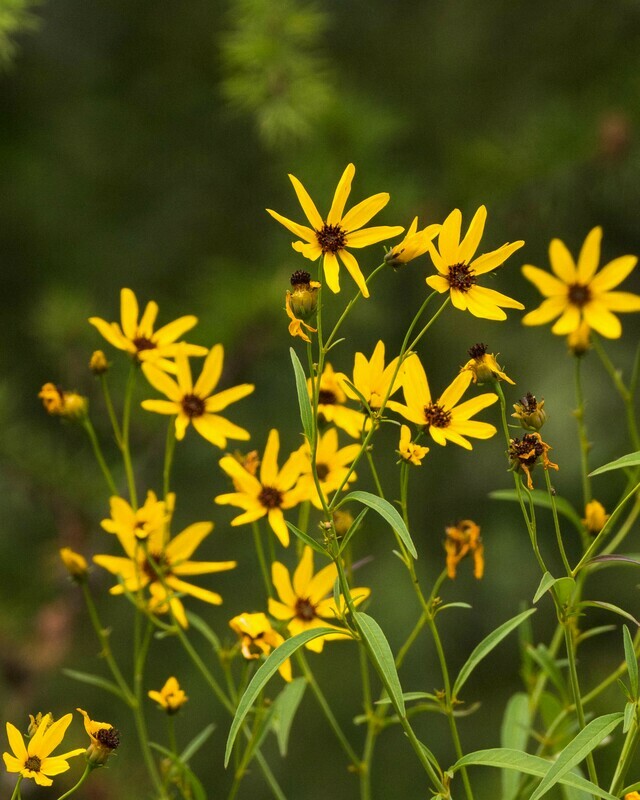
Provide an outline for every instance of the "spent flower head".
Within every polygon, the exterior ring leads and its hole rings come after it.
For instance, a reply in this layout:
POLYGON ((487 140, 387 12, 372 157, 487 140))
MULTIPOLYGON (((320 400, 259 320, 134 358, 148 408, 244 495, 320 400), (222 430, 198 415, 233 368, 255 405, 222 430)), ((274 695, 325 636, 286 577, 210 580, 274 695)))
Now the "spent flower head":
POLYGON ((483 233, 487 214, 484 204, 476 212, 464 238, 460 241, 462 217, 459 208, 452 211, 443 224, 438 239, 438 248, 430 242, 429 251, 434 264, 439 274, 426 279, 427 284, 439 293, 449 292, 453 306, 460 310, 467 310, 476 317, 494 320, 505 320, 507 315, 501 308, 524 309, 521 303, 494 290, 478 285, 477 278, 501 266, 507 258, 524 245, 524 241, 520 240, 513 243, 506 243, 496 250, 474 258, 483 233))
POLYGON ((471 520, 465 519, 453 525, 446 527, 446 538, 445 542, 447 573, 449 578, 456 578, 458 564, 469 554, 473 557, 475 579, 482 579, 484 572, 484 549, 479 526, 471 520))
POLYGON ((88 399, 76 392, 65 390, 50 382, 44 385, 38 395, 42 402, 47 413, 53 416, 57 416, 74 421, 81 421, 86 418, 88 410, 88 399))
POLYGON ((545 470, 551 468, 555 470, 559 469, 558 465, 550 461, 547 454, 551 447, 543 441, 538 432, 526 433, 522 438, 513 437, 509 443, 508 454, 511 465, 511 469, 517 472, 524 472, 527 478, 527 486, 531 491, 533 487, 531 472, 537 463, 541 463, 545 470))
POLYGON ((84 716, 84 724, 85 730, 90 738, 90 744, 86 751, 87 762, 94 766, 103 766, 119 746, 120 742, 120 732, 109 723, 95 721, 91 719, 86 711, 80 708, 75 709, 84 716))
POLYGON ((471 357, 461 369, 461 371, 467 370, 471 372, 473 378, 473 382, 479 384, 501 380, 509 383, 515 385, 514 381, 504 373, 498 364, 496 358, 493 354, 488 353, 488 347, 483 343, 475 343, 468 351, 469 356, 471 357))
POLYGON ((326 218, 321 216, 307 191, 295 176, 289 175, 299 201, 311 227, 294 222, 270 209, 266 211, 300 239, 291 245, 298 252, 312 261, 323 258, 325 281, 333 293, 340 292, 338 256, 365 298, 370 296, 364 277, 356 259, 347 248, 361 248, 395 236, 403 231, 402 227, 381 226, 362 229, 391 199, 388 193, 376 194, 359 203, 345 214, 344 209, 351 190, 351 185, 355 172, 354 164, 348 164, 336 189, 331 207, 326 218))
POLYGON ((631 255, 621 256, 608 263, 598 272, 602 234, 602 227, 595 227, 587 235, 576 264, 565 244, 559 239, 552 239, 549 249, 549 257, 553 275, 532 265, 525 265, 522 269, 524 276, 531 281, 546 299, 539 308, 527 314, 523 319, 524 325, 535 325, 546 324, 559 317, 552 327, 552 333, 559 335, 575 334, 583 322, 606 338, 620 338, 622 330, 620 322, 613 312, 640 312, 640 296, 627 292, 611 291, 629 275, 636 265, 638 257, 631 255))

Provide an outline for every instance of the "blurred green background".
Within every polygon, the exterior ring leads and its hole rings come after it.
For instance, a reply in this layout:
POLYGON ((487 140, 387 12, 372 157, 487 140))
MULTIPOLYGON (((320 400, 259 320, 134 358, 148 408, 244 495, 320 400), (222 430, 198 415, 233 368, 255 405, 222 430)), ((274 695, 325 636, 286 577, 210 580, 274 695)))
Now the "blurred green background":
MULTIPOLYGON (((522 262, 547 268, 548 241, 558 235, 575 253, 594 224, 604 226, 603 261, 640 250, 640 4, 635 0, 584 0, 574 3, 486 0, 307 2, 300 0, 187 0, 183 2, 50 0, 34 6, 23 0, 0 0, 0 239, 1 263, 0 492, 0 644, 2 716, 18 725, 38 708, 62 714, 79 705, 122 729, 123 743, 116 761, 81 792, 90 800, 127 800, 149 796, 130 718, 108 698, 61 675, 61 666, 104 672, 79 596, 58 565, 57 547, 68 544, 90 556, 114 545, 97 524, 108 513, 107 494, 82 432, 45 416, 36 393, 49 380, 90 395, 94 420, 115 463, 102 403, 87 364, 91 351, 102 346, 115 363, 113 381, 122 384, 127 365, 86 322, 89 315, 118 320, 121 286, 160 303, 160 323, 191 312, 201 319, 189 340, 226 346, 225 385, 251 380, 257 392, 233 409, 232 419, 252 430, 252 446, 262 447, 271 426, 282 430, 283 449, 298 447, 300 438, 283 298, 291 271, 305 266, 290 247, 291 236, 266 215, 265 207, 302 219, 287 173, 299 176, 322 211, 328 209, 336 182, 349 160, 357 166, 352 202, 384 190, 393 198, 375 224, 439 223, 456 206, 468 221, 480 202, 489 207, 485 249, 521 238, 527 243, 498 275, 498 289, 535 308, 540 296, 519 274, 522 262)), ((423 467, 412 474, 414 534, 420 552, 419 573, 427 585, 443 566, 444 525, 469 516, 483 527, 487 564, 484 581, 474 582, 468 563, 442 596, 471 602, 472 611, 453 610, 441 622, 453 671, 483 636, 530 601, 540 578, 516 509, 488 500, 489 490, 512 486, 499 436, 467 451, 434 446, 423 467)), ((435 395, 450 382, 474 341, 486 341, 518 384, 506 394, 511 403, 528 390, 545 399, 551 419, 545 432, 561 471, 552 476, 559 493, 581 507, 571 361, 563 341, 544 328, 523 329, 516 311, 503 325, 448 311, 420 349, 435 395)), ((242 611, 264 609, 249 529, 230 529, 230 510, 213 507, 212 498, 227 489, 216 451, 190 432, 176 455, 177 531, 194 520, 216 519, 216 530, 197 555, 205 559, 239 558, 239 569, 214 579, 226 602, 221 609, 196 608, 231 643, 226 620, 242 611)), ((308 692, 294 727, 290 758, 281 762, 272 740, 264 745, 288 797, 298 800, 357 797, 357 782, 308 692)), ((380 337, 393 352, 425 291, 424 278, 432 269, 425 258, 396 273, 384 273, 344 329, 348 340, 332 352, 333 367, 350 372, 356 348, 369 355, 380 337)), ((157 642, 149 667, 148 688, 159 688, 170 672, 177 674, 192 699, 177 722, 182 742, 214 717, 218 729, 193 764, 213 798, 225 797, 231 780, 220 765, 229 720, 213 705, 174 641, 157 642)), ((419 613, 386 529, 373 521, 356 544, 356 556, 375 556, 359 573, 374 590, 369 608, 397 648, 419 613)), ((483 706, 460 724, 465 751, 498 744, 501 714, 508 697, 519 688, 517 640, 512 636, 468 682, 465 699, 483 706)), ((593 352, 585 364, 593 467, 629 451, 620 403, 593 352)), ((350 725, 360 709, 354 649, 346 643, 331 645, 311 663, 359 750, 364 732, 350 725)), ((423 777, 401 734, 394 729, 382 735, 374 779, 377 798, 427 796, 423 777)), ((164 423, 142 412, 133 416, 138 487, 160 489, 164 423)), ((110 581, 96 571, 92 579, 116 649, 126 659, 130 610, 126 601, 104 597, 110 581)), ((623 657, 619 629, 584 646, 584 684, 588 687, 623 657)), ((440 688, 434 651, 425 634, 401 675, 406 690, 440 688)), ((594 577, 592 596, 638 609, 632 572, 594 577)), ((447 765, 454 760, 444 720, 430 715, 416 721, 419 734, 447 765)), ((624 338, 609 345, 610 355, 627 376, 638 339, 639 317, 623 316, 624 338)), ((390 497, 395 497, 395 433, 384 432, 376 449, 390 497)), ((533 622, 536 641, 547 641, 554 626, 552 609, 545 599, 533 622)), ((485 769, 474 778, 482 797, 496 797, 499 776, 485 769)), ((610 510, 622 478, 598 482, 598 496, 610 510)), ((247 778, 240 797, 269 797, 258 773, 247 778)), ((365 274, 380 262, 381 246, 360 251, 365 274)), ((540 540, 555 565, 550 520, 543 516, 540 540)), ((603 698, 600 712, 621 709, 623 696, 615 689, 603 698)), ((354 291, 346 276, 342 294, 328 300, 336 310, 354 291)), ((592 613, 585 625, 617 623, 617 618, 592 613)), ((162 737, 160 716, 150 704, 148 716, 162 737)), ((70 747, 84 742, 77 719, 70 747)), ((640 292, 636 274, 622 288, 640 292)), ((364 466, 358 486, 372 488, 364 466)), ((636 530, 628 546, 639 550, 636 530)), ((6 795, 14 782, 0 779, 6 795)))

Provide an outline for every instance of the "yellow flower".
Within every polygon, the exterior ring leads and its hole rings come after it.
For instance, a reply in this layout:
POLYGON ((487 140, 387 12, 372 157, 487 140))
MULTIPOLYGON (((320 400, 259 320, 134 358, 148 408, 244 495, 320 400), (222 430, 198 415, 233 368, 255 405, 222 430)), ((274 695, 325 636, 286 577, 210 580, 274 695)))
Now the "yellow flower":
POLYGON ((80 554, 74 551, 70 547, 60 548, 59 553, 62 561, 69 574, 75 581, 79 582, 83 581, 86 577, 88 569, 88 565, 86 559, 80 554))
POLYGON ((72 420, 80 420, 86 416, 88 408, 88 402, 87 398, 82 396, 77 393, 63 390, 54 384, 50 382, 43 386, 38 396, 42 401, 47 413, 53 416, 58 416, 72 420))
MULTIPOLYGON (((341 383, 347 377, 342 373, 335 373, 331 364, 327 362, 320 378, 318 402, 318 419, 320 424, 327 423, 332 423, 343 430, 353 438, 360 438, 362 432, 370 427, 370 419, 361 412, 346 406, 347 397, 341 383)), ((312 397, 312 383, 309 378, 307 385, 310 398, 312 397)))
POLYGON ((522 269, 523 273, 546 298, 539 308, 527 314, 523 319, 525 325, 545 324, 559 316, 552 328, 552 332, 559 335, 571 334, 579 330, 582 321, 606 338, 619 338, 622 331, 620 321, 612 312, 629 312, 640 311, 640 296, 626 292, 611 291, 629 275, 637 263, 637 257, 629 255, 619 257, 608 263, 597 273, 600 256, 602 228, 596 226, 587 236, 580 252, 577 265, 563 242, 557 238, 552 240, 549 249, 549 258, 554 276, 532 265, 525 265, 522 269))
POLYGON ((461 371, 468 370, 471 372, 474 383, 481 383, 490 382, 494 380, 503 380, 515 386, 515 382, 502 371, 494 355, 487 352, 488 348, 484 343, 477 343, 470 348, 468 352, 471 358, 461 369, 461 371))
POLYGON ((585 511, 585 517, 582 521, 589 533, 594 536, 600 532, 604 526, 610 515, 606 514, 603 505, 597 500, 592 500, 586 504, 585 511))
POLYGON ((216 496, 215 502, 222 505, 229 504, 243 509, 243 513, 233 519, 230 525, 235 526, 252 522, 267 515, 270 526, 284 547, 289 545, 289 531, 284 520, 283 510, 291 508, 299 503, 301 499, 296 485, 303 465, 302 458, 299 451, 293 452, 279 471, 277 462, 279 449, 279 435, 277 429, 271 429, 261 463, 259 479, 236 460, 233 456, 227 455, 219 461, 220 466, 232 480, 236 491, 216 496))
POLYGON ((55 721, 53 716, 50 711, 42 715, 42 712, 37 712, 36 716, 29 714, 30 722, 27 733, 28 737, 32 737, 40 726, 44 725, 45 729, 49 727, 55 721))
POLYGON ((527 488, 533 490, 531 471, 541 458, 544 470, 551 468, 557 470, 559 466, 548 459, 547 452, 552 448, 543 441, 539 433, 534 432, 525 434, 521 439, 515 437, 510 440, 508 451, 511 467, 515 471, 523 471, 527 477, 527 488))
POLYGON ((180 687, 176 677, 169 677, 160 691, 152 690, 148 692, 148 697, 153 700, 169 715, 173 715, 188 701, 188 697, 180 687))
POLYGON ((15 726, 8 722, 6 724, 7 737, 13 754, 4 751, 3 757, 7 771, 11 773, 19 773, 25 778, 33 779, 36 783, 42 786, 50 786, 53 782, 49 776, 54 776, 70 769, 68 759, 85 752, 84 748, 75 749, 57 756, 50 755, 53 750, 59 746, 72 719, 72 714, 67 714, 58 720, 49 724, 39 724, 36 731, 26 745, 23 736, 15 726))
POLYGON ((474 578, 479 579, 483 578, 484 568, 484 549, 480 533, 480 527, 471 520, 462 520, 455 525, 446 527, 446 533, 445 548, 447 556, 446 561, 448 578, 455 579, 457 571, 457 566, 465 556, 472 553, 474 564, 474 578))
POLYGON ((150 490, 143 505, 135 511, 125 499, 118 496, 110 497, 110 509, 111 517, 101 521, 101 527, 106 531, 117 535, 121 543, 128 542, 135 539, 141 541, 152 535, 161 537, 170 520, 176 495, 169 493, 167 503, 158 500, 155 493, 150 490))
MULTIPOLYGON (((334 628, 336 632, 308 642, 305 646, 312 651, 321 652, 323 648, 325 639, 337 639, 352 638, 348 631, 335 625, 329 621, 339 619, 345 611, 345 601, 341 594, 338 607, 335 602, 333 596, 327 597, 332 590, 337 577, 337 567, 332 563, 313 575, 313 552, 310 547, 305 546, 301 560, 293 575, 293 582, 286 567, 278 561, 272 564, 272 582, 281 601, 269 598, 269 613, 278 620, 290 620, 287 627, 292 636, 309 629, 324 627, 334 628)), ((351 589, 354 602, 357 606, 371 594, 368 588, 359 587, 351 589)))
POLYGON ((154 332, 153 328, 158 312, 158 305, 153 301, 148 303, 140 320, 138 302, 132 289, 124 288, 121 291, 121 325, 115 322, 110 323, 98 317, 92 317, 88 320, 111 345, 132 355, 137 362, 154 363, 158 368, 175 373, 175 366, 169 359, 174 358, 180 347, 185 347, 188 355, 197 356, 207 355, 206 347, 182 343, 179 345, 175 342, 185 333, 196 325, 198 320, 195 316, 184 316, 166 325, 154 332))
POLYGON ((436 443, 444 446, 449 440, 467 449, 473 448, 465 437, 488 439, 496 433, 496 428, 491 424, 470 419, 470 417, 497 401, 499 397, 494 393, 484 393, 458 405, 456 405, 472 381, 472 374, 468 371, 460 372, 436 402, 432 401, 426 375, 418 356, 413 354, 406 361, 403 389, 406 406, 394 401, 389 401, 388 407, 396 411, 415 424, 425 426, 436 443))
POLYGON ((385 240, 403 232, 403 227, 382 226, 362 229, 390 200, 389 193, 381 193, 370 197, 353 207, 348 213, 344 214, 345 205, 351 190, 351 185, 355 172, 354 164, 348 164, 335 191, 331 208, 326 218, 322 218, 310 196, 297 178, 290 174, 290 178, 299 201, 311 227, 296 223, 268 208, 267 212, 303 241, 297 241, 292 244, 293 248, 309 259, 314 261, 323 256, 325 281, 334 294, 339 292, 339 257, 365 298, 369 297, 369 292, 363 275, 355 258, 346 248, 359 248, 385 240))
POLYGON ((302 270, 297 270, 291 276, 290 281, 292 288, 290 295, 291 310, 295 316, 305 321, 309 319, 316 313, 318 302, 318 294, 321 284, 317 281, 313 281, 309 272, 302 270))
POLYGON ((89 364, 89 368, 92 373, 96 375, 101 375, 107 372, 110 366, 103 351, 99 350, 95 350, 92 355, 89 364))
POLYGON ((521 398, 519 402, 513 405, 514 412, 511 416, 520 420, 520 423, 523 429, 537 431, 543 427, 547 420, 547 413, 544 409, 544 399, 539 400, 531 393, 529 392, 521 398))
MULTIPOLYGON (((284 642, 284 638, 276 631, 272 627, 265 613, 243 613, 232 618, 228 623, 240 638, 242 655, 248 660, 257 659, 262 654, 266 656, 274 649, 284 642)), ((290 660, 288 658, 279 668, 279 672, 288 683, 292 680, 292 672, 290 660)))
POLYGON ((143 372, 154 388, 167 396, 170 400, 146 400, 142 402, 142 407, 147 410, 162 414, 176 415, 175 426, 176 438, 182 441, 189 423, 208 441, 220 448, 226 447, 227 439, 247 440, 251 437, 246 430, 232 423, 217 414, 230 404, 239 400, 251 393, 255 387, 251 384, 243 384, 212 394, 221 376, 223 361, 223 346, 218 344, 213 347, 205 360, 200 376, 194 386, 186 350, 178 350, 176 358, 177 382, 161 370, 150 364, 143 365, 143 372))
POLYGON ((212 562, 198 562, 189 560, 198 546, 213 531, 213 522, 198 522, 187 527, 178 535, 166 542, 163 529, 159 527, 148 530, 146 538, 140 541, 134 531, 120 529, 115 532, 127 556, 94 555, 94 562, 120 578, 119 583, 109 590, 115 595, 127 592, 134 594, 148 586, 152 594, 152 606, 162 614, 168 601, 179 623, 186 628, 188 624, 183 606, 179 599, 168 592, 190 595, 200 600, 215 605, 222 604, 222 599, 219 594, 184 581, 182 577, 215 573, 235 568, 236 561, 212 562))
POLYGON ((120 743, 120 732, 109 723, 98 722, 91 719, 86 711, 80 708, 75 709, 83 715, 85 731, 89 736, 91 741, 86 753, 88 762, 97 766, 105 764, 108 759, 118 747, 120 743))
MULTIPOLYGON (((376 345, 370 360, 367 360, 363 353, 357 352, 354 361, 353 378, 351 382, 366 401, 371 409, 375 411, 381 407, 383 399, 388 395, 393 395, 402 385, 404 370, 404 365, 398 370, 392 387, 391 382, 397 367, 399 357, 394 358, 385 368, 385 344, 380 340, 376 345)), ((346 395, 352 399, 359 399, 357 395, 343 378, 342 385, 346 395)))
POLYGON ((524 309, 522 304, 494 290, 477 285, 477 277, 498 268, 511 254, 524 245, 523 241, 505 244, 499 248, 474 259, 474 255, 479 245, 484 229, 487 214, 485 206, 480 206, 476 213, 462 242, 460 242, 461 222, 461 212, 457 209, 451 212, 443 224, 438 239, 438 249, 430 242, 429 251, 439 275, 426 278, 427 284, 439 293, 450 292, 451 301, 454 307, 460 310, 467 310, 476 317, 494 320, 505 320, 506 315, 502 308, 524 309))
MULTIPOLYGON (((359 444, 354 444, 338 449, 338 434, 336 428, 331 428, 323 435, 319 435, 316 456, 316 470, 322 492, 326 503, 329 494, 339 488, 347 474, 349 467, 358 455, 361 449, 359 444)), ((300 495, 310 500, 317 509, 322 508, 322 503, 315 484, 311 470, 311 457, 309 445, 305 443, 300 450, 302 458, 302 474, 299 484, 300 495)), ((352 471, 344 488, 357 479, 356 473, 352 471)))
POLYGON ((418 217, 415 217, 404 239, 398 244, 388 251, 385 257, 385 261, 395 269, 415 259, 427 252, 430 244, 433 239, 441 231, 441 225, 437 224, 430 225, 420 231, 417 231, 418 221, 418 217))
POLYGON ((633 791, 633 792, 625 794, 624 799, 625 800, 640 800, 640 792, 636 791, 633 791))
POLYGON ((429 451, 428 447, 421 446, 416 444, 411 441, 412 437, 409 427, 403 424, 401 427, 401 432, 398 452, 401 458, 417 466, 421 465, 423 459, 429 451))
POLYGON ((311 342, 309 336, 302 330, 305 329, 310 332, 317 332, 317 329, 312 327, 302 320, 297 318, 293 312, 291 306, 291 299, 292 295, 290 291, 287 291, 285 297, 285 309, 290 321, 288 328, 289 334, 293 337, 299 337, 306 342, 311 342))

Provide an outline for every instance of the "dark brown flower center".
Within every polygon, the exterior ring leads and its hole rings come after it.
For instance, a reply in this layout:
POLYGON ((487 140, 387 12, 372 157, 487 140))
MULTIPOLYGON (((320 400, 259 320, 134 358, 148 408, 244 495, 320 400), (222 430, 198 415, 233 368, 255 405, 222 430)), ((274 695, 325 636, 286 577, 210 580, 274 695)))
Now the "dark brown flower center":
POLYGON ((110 750, 116 750, 120 743, 120 734, 118 730, 112 727, 99 729, 95 735, 95 737, 102 746, 110 750))
POLYGON ((476 278, 472 269, 466 263, 459 263, 449 267, 449 274, 447 278, 452 289, 456 289, 462 292, 468 292, 476 282, 476 278))
POLYGON ((321 481, 325 480, 330 471, 329 466, 323 463, 318 463, 316 467, 318 478, 321 481))
POLYGON ((146 337, 137 337, 133 339, 133 343, 139 353, 140 352, 145 350, 156 349, 157 345, 152 341, 146 337))
POLYGON ((591 299, 591 293, 589 287, 578 283, 569 286, 568 292, 568 298, 571 304, 580 308, 586 305, 591 299))
POLYGON ((153 552, 149 553, 150 559, 146 559, 142 565, 142 572, 151 582, 159 580, 158 572, 165 576, 171 575, 170 562, 165 553, 161 552, 153 552))
POLYGON ((311 279, 311 275, 309 272, 302 270, 297 270, 291 275, 290 282, 293 287, 302 286, 309 286, 311 279))
POLYGON ((424 412, 427 425, 439 428, 445 428, 449 426, 451 421, 451 412, 445 409, 436 403, 430 403, 424 407, 424 412))
POLYGON ((30 770, 35 772, 39 772, 41 768, 41 759, 37 756, 34 755, 27 758, 24 765, 25 769, 30 770))
POLYGON ((312 620, 316 617, 315 606, 306 598, 298 598, 295 606, 296 616, 301 619, 308 622, 312 620))
POLYGON ((488 350, 488 346, 483 343, 476 343, 468 350, 468 354, 471 358, 480 360, 486 354, 488 350))
POLYGON ((526 395, 521 398, 520 402, 524 410, 528 412, 532 412, 537 410, 538 404, 536 397, 531 393, 527 391, 526 395))
POLYGON ((337 399, 336 395, 333 391, 324 389, 326 390, 320 389, 318 396, 318 400, 319 404, 328 405, 337 403, 337 399))
POLYGON ((318 242, 322 249, 323 253, 335 253, 345 247, 346 239, 346 232, 339 224, 333 225, 324 223, 323 227, 315 232, 318 242))
POLYGON ((187 394, 182 398, 181 403, 184 413, 190 418, 202 416, 205 412, 205 400, 194 394, 187 394))
POLYGON ((281 506, 283 499, 282 492, 274 487, 264 486, 258 496, 259 501, 265 508, 270 509, 278 508, 281 506))

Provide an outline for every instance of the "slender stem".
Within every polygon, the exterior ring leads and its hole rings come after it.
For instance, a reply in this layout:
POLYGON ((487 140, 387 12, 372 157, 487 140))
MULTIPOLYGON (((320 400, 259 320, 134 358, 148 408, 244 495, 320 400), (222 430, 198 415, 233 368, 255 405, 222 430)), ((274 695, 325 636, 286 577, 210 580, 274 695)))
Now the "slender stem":
POLYGON ((131 505, 134 511, 138 509, 137 494, 131 457, 129 437, 130 429, 131 407, 136 378, 137 366, 133 363, 130 369, 125 392, 125 398, 123 411, 122 430, 122 434, 120 442, 128 485, 131 505))
POLYGON ((567 558, 566 552, 564 546, 556 505, 555 497, 548 470, 544 468, 545 479, 547 487, 548 496, 550 501, 556 536, 561 556, 565 570, 568 576, 571 576, 571 568, 567 558))
POLYGON ((265 588, 266 594, 268 598, 273 597, 273 589, 265 556, 260 529, 257 521, 253 521, 252 526, 255 547, 265 588))
POLYGON ((176 441, 175 430, 175 419, 172 415, 169 420, 166 439, 164 464, 163 469, 163 496, 166 503, 170 488, 170 478, 176 441))
MULTIPOLYGON (((580 690, 575 657, 575 648, 569 622, 565 620, 563 623, 566 649, 568 662, 570 681, 577 718, 581 730, 585 728, 586 723, 580 690)), ((586 759, 590 780, 597 785, 599 785, 594 761, 592 753, 589 753, 586 759)))
POLYGON ((619 372, 611 361, 606 353, 598 336, 592 333, 593 345, 605 369, 609 375, 624 404, 627 419, 627 423, 634 451, 640 450, 640 437, 637 424, 632 394, 623 381, 619 372))
POLYGON ((21 774, 19 775, 10 800, 20 800, 20 785, 23 779, 23 777, 21 774))
POLYGON ((103 373, 100 377, 105 403, 112 426, 114 434, 118 447, 121 447, 122 435, 120 427, 114 408, 109 387, 106 373, 103 373))
POLYGON ((379 497, 385 500, 385 495, 382 486, 373 458, 372 454, 369 448, 367 448, 366 453, 367 458, 372 475, 376 488, 379 497))
POLYGON ((118 496, 119 493, 109 468, 104 457, 103 453, 94 428, 88 416, 83 419, 82 424, 84 429, 89 437, 93 448, 94 454, 102 472, 112 496, 118 496))
POLYGON ((92 765, 89 763, 87 763, 84 771, 78 782, 70 789, 59 797, 58 800, 64 800, 74 794, 84 783, 88 777, 92 770, 92 765))
POLYGON ((327 700, 319 686, 308 663, 304 654, 299 650, 296 654, 296 658, 305 678, 309 684, 315 696, 317 701, 336 737, 343 749, 345 753, 355 767, 359 769, 360 763, 360 759, 356 754, 334 715, 327 700))
MULTIPOLYGON (((359 290, 354 297, 350 300, 335 325, 323 348, 326 355, 329 350, 337 334, 339 329, 355 304, 363 294, 359 290)), ((373 279, 387 264, 383 261, 380 265, 373 270, 366 280, 366 284, 369 284, 373 279)))
MULTIPOLYGON (((411 343, 407 349, 407 352, 413 351, 418 343, 423 337, 432 325, 438 318, 450 302, 450 296, 447 297, 438 310, 425 326, 422 329, 411 343)), ((431 297, 427 298, 427 303, 431 298, 431 297)))
MULTIPOLYGON (((592 498, 589 472, 588 457, 591 447, 587 434, 585 419, 585 406, 584 395, 582 385, 582 376, 581 372, 582 358, 577 356, 575 358, 575 388, 577 407, 574 413, 577 422, 581 461, 581 474, 583 494, 583 503, 585 508, 592 498)), ((583 537, 583 542, 586 544, 584 537, 587 536, 586 531, 583 537)))
POLYGON ((617 796, 624 786, 624 781, 627 773, 633 761, 640 739, 640 730, 637 723, 637 719, 634 719, 627 733, 620 757, 609 789, 610 793, 617 796))
POLYGON ((640 512, 640 495, 638 495, 633 506, 632 510, 626 520, 620 527, 618 532, 616 535, 607 546, 603 548, 602 553, 605 554, 615 553, 620 544, 622 543, 632 528, 640 512))

